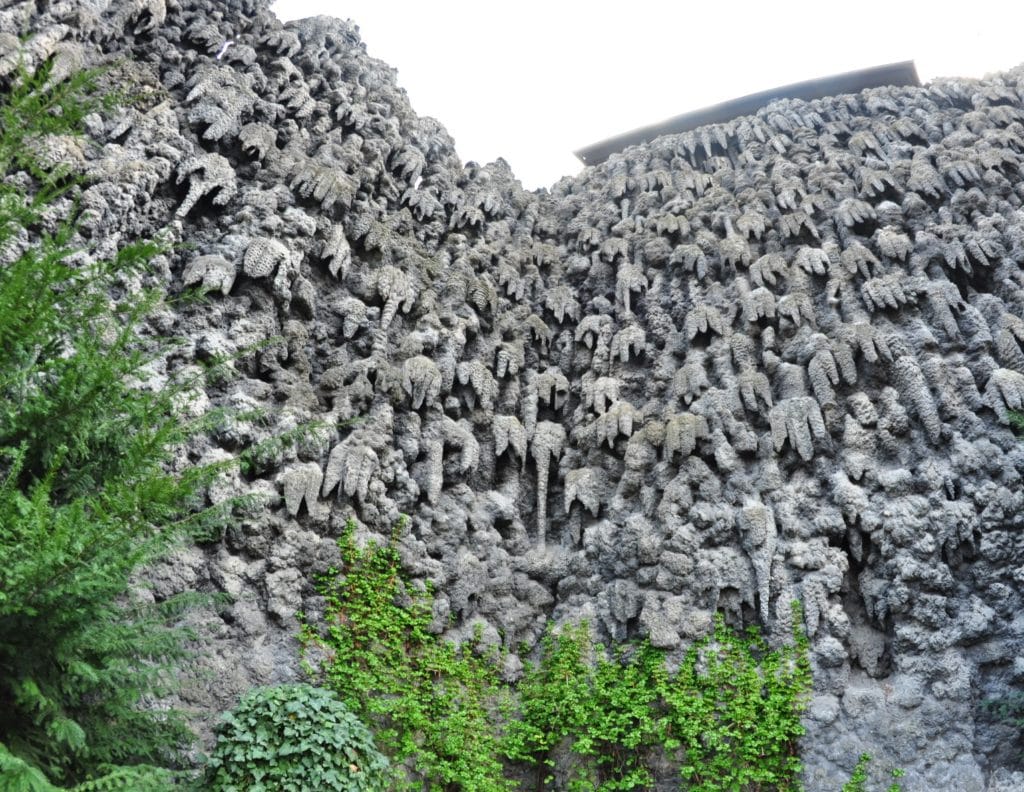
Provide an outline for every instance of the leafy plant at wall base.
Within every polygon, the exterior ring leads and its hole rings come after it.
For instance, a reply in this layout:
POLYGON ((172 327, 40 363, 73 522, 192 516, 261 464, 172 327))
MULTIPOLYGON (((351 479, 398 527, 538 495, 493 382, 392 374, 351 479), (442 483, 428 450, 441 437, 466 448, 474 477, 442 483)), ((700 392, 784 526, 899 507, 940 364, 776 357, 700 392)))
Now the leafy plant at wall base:
POLYGON ((555 763, 551 753, 556 746, 574 736, 584 721, 589 707, 590 686, 589 651, 590 643, 589 628, 585 625, 566 627, 556 634, 550 625, 541 641, 541 660, 537 663, 525 662, 522 678, 517 687, 519 716, 508 723, 502 749, 510 760, 524 762, 538 767, 536 783, 539 790, 554 779, 550 774, 555 763))
MULTIPOLYGON (((588 626, 565 627, 557 634, 550 628, 542 640, 539 661, 527 664, 517 689, 519 717, 508 722, 503 748, 508 759, 537 766, 536 790, 548 788, 558 780, 555 771, 556 748, 576 756, 567 785, 572 791, 650 789, 654 780, 645 760, 658 751, 681 762, 684 789, 713 790, 796 790, 801 767, 796 744, 803 731, 800 719, 811 683, 806 639, 798 628, 790 645, 772 652, 754 630, 737 636, 718 617, 713 635, 693 647, 674 676, 667 671, 664 654, 644 643, 634 647, 618 647, 611 653, 591 644, 588 626)), ((795 625, 801 624, 799 608, 794 608, 795 625)))
POLYGON ((369 729, 330 692, 304 683, 256 689, 250 692, 233 711, 225 715, 217 729, 218 741, 208 763, 206 788, 212 792, 304 792, 308 790, 350 792, 370 792, 386 789, 388 762, 375 748, 369 729))
POLYGON ((345 567, 342 573, 331 573, 321 581, 320 590, 326 599, 325 628, 321 633, 307 625, 301 633, 308 657, 313 646, 328 655, 322 667, 323 682, 372 729, 381 748, 392 758, 398 788, 456 789, 484 791, 512 789, 498 758, 496 705, 499 694, 494 658, 478 657, 467 647, 457 647, 431 632, 432 595, 414 588, 402 571, 397 546, 403 520, 385 545, 371 543, 360 550, 354 539, 355 525, 350 522, 338 543, 345 567))
POLYGON ((658 699, 666 676, 663 654, 644 643, 637 647, 619 647, 609 658, 601 645, 592 646, 588 624, 563 627, 557 634, 550 627, 541 641, 541 655, 537 663, 526 662, 517 690, 519 717, 509 721, 502 747, 507 758, 537 766, 536 789, 542 789, 554 781, 554 748, 565 744, 577 758, 568 784, 571 790, 620 790, 649 788, 654 780, 643 762, 645 753, 662 741, 658 699))
POLYGON ((667 745, 678 748, 682 758, 681 773, 685 789, 706 791, 734 789, 797 789, 801 766, 797 742, 805 730, 800 720, 811 685, 807 638, 799 628, 802 623, 800 606, 794 602, 794 632, 792 644, 772 651, 752 629, 744 636, 729 631, 720 615, 716 616, 713 635, 690 648, 677 674, 665 686, 667 745))
POLYGON ((402 572, 397 547, 398 528, 387 544, 356 547, 352 523, 339 541, 345 572, 331 572, 319 586, 327 602, 323 628, 303 627, 306 657, 318 652, 325 682, 374 729, 380 745, 400 767, 395 784, 401 788, 492 790, 511 788, 495 756, 536 767, 535 789, 564 788, 574 791, 650 789, 654 782, 648 761, 657 754, 680 761, 684 790, 795 790, 801 768, 796 744, 804 731, 800 721, 811 683, 807 641, 800 628, 803 615, 795 602, 793 641, 773 651, 754 630, 738 636, 717 617, 712 635, 692 647, 676 674, 668 673, 664 653, 645 643, 617 647, 610 652, 592 642, 587 624, 546 631, 536 663, 526 661, 521 681, 509 692, 498 683, 493 657, 480 657, 441 640, 432 631, 431 592, 415 589, 402 572), (497 708, 506 715, 503 724, 494 715, 497 708))
POLYGON ((663 653, 642 642, 628 657, 626 647, 618 647, 610 657, 605 656, 603 647, 598 644, 593 679, 593 691, 587 721, 572 750, 580 754, 592 756, 597 766, 600 790, 649 789, 653 784, 653 778, 642 760, 649 749, 662 742, 664 729, 660 714, 661 693, 667 677, 663 653))
POLYGON ((215 468, 171 470, 175 449, 201 426, 181 420, 174 406, 188 382, 157 390, 140 387, 148 364, 161 353, 139 336, 140 322, 159 302, 155 294, 142 292, 111 300, 126 276, 143 272, 161 245, 141 242, 123 247, 111 261, 69 264, 74 217, 47 234, 45 216, 59 196, 76 186, 76 178, 64 168, 48 170, 33 160, 33 142, 48 134, 76 134, 80 120, 103 103, 94 90, 95 73, 83 72, 48 88, 45 68, 33 78, 19 77, 0 106, 0 178, 0 207, 0 436, 0 788, 46 789, 53 784, 78 785, 81 790, 167 786, 167 773, 144 765, 173 766, 191 737, 178 714, 139 706, 168 692, 173 664, 183 655, 183 632, 172 627, 185 600, 146 605, 128 596, 132 573, 145 563, 163 555, 212 514, 192 510, 215 468))

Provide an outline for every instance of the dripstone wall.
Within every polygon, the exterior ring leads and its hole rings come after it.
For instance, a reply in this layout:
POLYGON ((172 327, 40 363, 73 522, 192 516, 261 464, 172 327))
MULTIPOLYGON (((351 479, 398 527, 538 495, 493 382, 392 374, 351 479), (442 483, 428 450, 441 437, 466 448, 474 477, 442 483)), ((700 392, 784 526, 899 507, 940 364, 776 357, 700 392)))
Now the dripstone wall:
POLYGON ((74 162, 92 179, 82 190, 84 258, 107 255, 125 240, 161 233, 181 246, 159 261, 158 282, 170 293, 201 284, 210 297, 156 316, 151 331, 188 340, 153 375, 234 354, 237 378, 193 395, 189 410, 262 408, 264 421, 235 419, 187 451, 191 461, 209 461, 314 420, 320 427, 296 445, 266 456, 254 472, 224 478, 209 496, 260 495, 219 541, 187 550, 147 574, 152 597, 192 588, 230 593, 234 604, 193 617, 212 632, 181 700, 208 721, 250 686, 298 676, 295 612, 318 613, 312 577, 338 561, 334 539, 351 516, 365 537, 386 535, 402 513, 412 516, 401 550, 409 570, 438 584, 437 619, 457 640, 481 625, 486 642, 535 643, 548 620, 587 618, 610 640, 646 635, 657 646, 680 650, 709 630, 715 610, 781 638, 789 633, 790 600, 802 599, 816 674, 805 745, 808 789, 836 789, 864 750, 882 766, 905 767, 907 790, 1024 789, 1024 776, 1011 771, 1021 744, 980 705, 1023 682, 1024 448, 1008 428, 1008 410, 1024 407, 1024 71, 803 102, 778 100, 751 116, 633 148, 546 191, 525 192, 504 163, 462 165, 442 125, 414 114, 393 70, 368 56, 353 24, 323 17, 281 26, 262 0, 96 0, 40 4, 32 0, 0 8, 0 77, 53 58, 57 75, 109 61, 137 101, 108 121, 90 117, 95 150, 67 140, 46 141, 48 156, 74 162))

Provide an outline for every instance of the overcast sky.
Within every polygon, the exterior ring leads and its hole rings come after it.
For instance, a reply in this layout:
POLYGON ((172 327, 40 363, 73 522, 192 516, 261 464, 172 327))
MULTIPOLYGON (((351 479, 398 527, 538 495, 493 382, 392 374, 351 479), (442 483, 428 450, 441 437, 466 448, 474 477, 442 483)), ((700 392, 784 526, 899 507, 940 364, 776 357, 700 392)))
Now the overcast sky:
POLYGON ((357 22, 369 54, 394 66, 417 114, 437 117, 449 130, 463 159, 485 163, 504 156, 527 188, 547 186, 582 167, 571 152, 594 142, 663 119, 760 90, 850 70, 914 59, 922 81, 939 76, 979 76, 1024 62, 1024 4, 1013 0, 972 0, 923 2, 851 0, 841 4, 824 2, 644 0, 617 3, 538 0, 492 3, 464 0, 398 3, 381 0, 277 0, 272 7, 283 21, 325 13, 357 22))

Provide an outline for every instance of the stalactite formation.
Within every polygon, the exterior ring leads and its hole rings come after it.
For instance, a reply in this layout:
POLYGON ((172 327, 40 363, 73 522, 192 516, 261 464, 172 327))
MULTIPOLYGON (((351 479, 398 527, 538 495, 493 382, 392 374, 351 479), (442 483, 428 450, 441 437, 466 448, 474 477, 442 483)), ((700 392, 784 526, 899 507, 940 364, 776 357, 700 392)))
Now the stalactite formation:
POLYGON ((525 192, 504 162, 462 165, 443 126, 414 114, 393 70, 368 56, 353 24, 322 17, 281 26, 261 0, 6 3, 0 11, 0 79, 52 60, 54 80, 85 65, 109 63, 133 99, 108 120, 89 118, 95 148, 63 140, 40 141, 42 151, 83 171, 81 240, 92 256, 108 255, 122 240, 161 232, 180 245, 162 259, 157 278, 169 293, 201 285, 209 300, 155 318, 153 332, 188 339, 163 365, 177 367, 234 355, 235 379, 194 396, 196 412, 214 403, 237 414, 188 453, 209 460, 312 421, 318 427, 294 446, 265 456, 252 474, 224 476, 210 496, 254 495, 262 505, 242 514, 220 542, 187 551, 152 573, 154 597, 189 586, 229 592, 236 599, 216 622, 215 685, 197 683, 188 703, 213 712, 246 687, 296 673, 293 614, 318 612, 310 578, 338 560, 334 539, 351 516, 368 536, 386 534, 403 513, 412 517, 401 551, 411 572, 438 585, 437 625, 481 625, 487 641, 536 642, 548 620, 588 618, 608 639, 648 636, 656 646, 678 649, 708 632, 714 611, 788 635, 791 599, 802 599, 814 654, 816 694, 809 711, 808 780, 834 778, 837 762, 863 750, 907 768, 919 788, 999 789, 1011 734, 981 714, 978 703, 1021 682, 1024 448, 1008 428, 1010 411, 1024 409, 1024 71, 804 101, 779 100, 748 116, 629 149, 545 191, 525 192))

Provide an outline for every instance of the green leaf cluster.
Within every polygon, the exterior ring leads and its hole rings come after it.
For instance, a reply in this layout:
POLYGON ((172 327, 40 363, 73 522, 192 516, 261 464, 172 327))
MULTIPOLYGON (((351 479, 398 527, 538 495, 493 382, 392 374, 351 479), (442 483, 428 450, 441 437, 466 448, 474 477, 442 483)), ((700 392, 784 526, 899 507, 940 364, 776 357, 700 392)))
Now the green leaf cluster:
POLYGON ((665 727, 660 704, 667 679, 664 654, 645 642, 635 647, 619 646, 609 655, 601 645, 592 645, 589 626, 566 626, 557 633, 550 627, 542 639, 540 660, 526 663, 523 676, 516 687, 517 715, 507 723, 503 748, 507 758, 537 767, 537 789, 556 783, 556 750, 570 755, 566 784, 569 790, 621 790, 650 788, 655 781, 643 759, 664 740, 665 727))
POLYGON ((110 261, 94 262, 73 250, 75 177, 64 165, 46 166, 34 158, 39 142, 49 135, 78 135, 83 117, 103 107, 94 72, 82 72, 55 84, 45 68, 34 76, 20 75, 0 103, 0 789, 80 784, 80 789, 144 788, 162 773, 144 765, 172 767, 192 738, 178 714, 140 705, 167 692, 174 663, 183 656, 183 632, 172 627, 186 601, 145 604, 129 596, 133 571, 167 552, 213 516, 194 507, 216 468, 175 467, 175 450, 201 425, 182 420, 174 405, 192 382, 146 388, 148 366, 163 351, 142 336, 141 322, 159 301, 156 293, 127 290, 161 245, 146 242, 127 245, 110 261))
POLYGON ((870 754, 864 753, 859 758, 849 780, 843 786, 841 792, 865 792, 865 785, 868 780, 868 769, 871 759, 870 754))
MULTIPOLYGON (((849 780, 843 786, 841 792, 865 792, 869 778, 868 768, 872 760, 871 754, 866 753, 861 754, 849 780)), ((898 781, 904 774, 903 769, 891 769, 890 774, 894 781, 887 787, 886 792, 901 792, 902 788, 898 781)))
POLYGON ((326 597, 325 628, 319 632, 307 625, 301 634, 308 655, 315 646, 329 656, 324 671, 325 684, 374 731, 378 745, 392 758, 394 769, 393 785, 400 789, 460 789, 481 792, 511 789, 499 758, 497 701, 500 688, 494 658, 475 655, 469 647, 457 647, 432 632, 432 594, 412 587, 402 571, 396 540, 405 522, 399 525, 388 544, 372 543, 361 549, 356 544, 351 521, 338 543, 345 565, 345 575, 329 574, 321 582, 321 593, 326 597))
POLYGON ((692 646, 665 692, 668 747, 681 752, 684 788, 709 792, 735 789, 786 790, 799 789, 798 778, 802 769, 797 742, 805 731, 801 719, 812 685, 807 637, 799 628, 803 617, 798 602, 793 604, 793 643, 771 650, 754 629, 740 635, 728 628, 720 614, 716 615, 713 634, 692 646))
MULTIPOLYGON (((587 624, 546 631, 536 662, 526 661, 522 679, 514 686, 501 683, 496 654, 476 655, 469 646, 457 647, 434 634, 431 591, 417 590, 403 573, 397 546, 398 528, 389 543, 357 547, 351 522, 339 542, 345 569, 329 573, 319 584, 327 603, 322 627, 304 626, 302 637, 307 656, 318 655, 325 683, 369 725, 397 768, 396 788, 498 791, 513 787, 499 758, 534 768, 536 789, 565 788, 574 792, 649 789, 654 785, 653 763, 668 760, 680 765, 683 790, 797 790, 801 767, 797 743, 804 730, 800 720, 811 685, 807 639, 797 627, 790 643, 773 650, 754 630, 738 635, 717 618, 712 636, 693 645, 676 671, 670 673, 665 654, 646 643, 606 648, 592 643, 587 624)), ((799 607, 794 603, 794 625, 803 623, 799 607)))
POLYGON ((982 709, 991 714, 997 720, 1013 726, 1019 730, 1024 731, 1024 692, 1018 691, 1012 691, 997 698, 987 699, 982 702, 982 709))
POLYGON ((218 741, 208 763, 205 789, 215 792, 305 792, 309 790, 348 792, 373 792, 386 789, 388 762, 375 748, 369 729, 329 691, 304 684, 291 684, 252 690, 232 712, 226 714, 217 729, 218 741))
MULTIPOLYGON (((772 651, 753 629, 742 636, 729 629, 718 615, 712 635, 692 646, 675 673, 669 673, 664 654, 645 643, 608 652, 600 645, 592 646, 587 625, 546 633, 538 663, 528 663, 518 689, 519 719, 508 723, 505 747, 510 759, 527 762, 545 770, 538 778, 538 789, 555 782, 556 747, 575 757, 566 786, 571 790, 620 790, 652 788, 654 781, 648 762, 664 758, 679 764, 683 790, 796 790, 801 768, 796 742, 805 731, 800 721, 811 682, 806 639, 798 629, 791 644, 772 651)), ((795 623, 801 622, 796 608, 795 623)))

